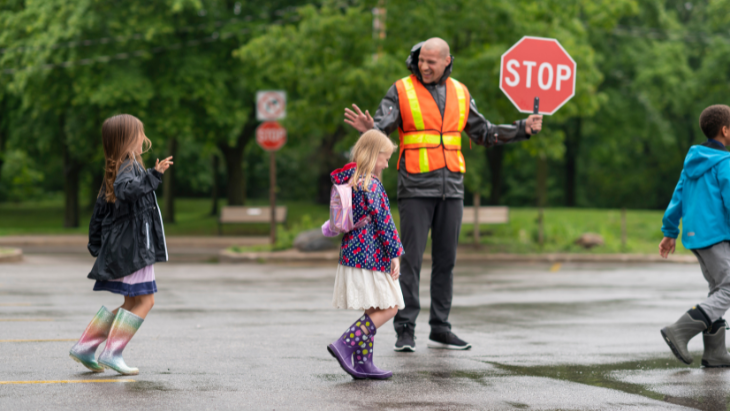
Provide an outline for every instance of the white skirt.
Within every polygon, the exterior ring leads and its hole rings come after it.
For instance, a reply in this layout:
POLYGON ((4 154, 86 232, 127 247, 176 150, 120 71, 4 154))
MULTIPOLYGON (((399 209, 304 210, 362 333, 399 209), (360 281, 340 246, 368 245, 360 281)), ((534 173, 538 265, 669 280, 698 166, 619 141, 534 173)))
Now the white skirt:
POLYGON ((372 307, 382 309, 396 307, 400 310, 406 307, 405 306, 399 281, 393 279, 389 273, 356 268, 342 265, 338 265, 332 302, 333 307, 341 309, 348 309, 364 311, 372 307))

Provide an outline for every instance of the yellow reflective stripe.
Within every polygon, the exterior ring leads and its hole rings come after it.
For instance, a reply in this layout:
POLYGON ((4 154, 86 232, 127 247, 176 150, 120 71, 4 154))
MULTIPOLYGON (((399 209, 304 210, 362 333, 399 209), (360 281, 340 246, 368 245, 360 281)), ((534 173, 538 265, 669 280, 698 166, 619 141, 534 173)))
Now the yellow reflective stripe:
POLYGON ((457 95, 459 111, 459 130, 463 130, 465 126, 466 108, 465 110, 466 104, 465 106, 466 100, 465 91, 463 87, 459 82, 452 78, 450 78, 455 88, 457 95))
POLYGON ((458 152, 457 154, 459 162, 459 168, 461 173, 465 173, 465 165, 463 156, 461 152, 458 152))
POLYGON ((429 172, 428 149, 426 148, 420 148, 419 151, 419 160, 420 172, 422 173, 429 172))
POLYGON ((461 147, 461 136, 445 136, 447 135, 443 136, 443 143, 444 145, 457 146, 461 147))
POLYGON ((408 145, 419 144, 430 144, 439 145, 441 144, 440 135, 436 135, 424 133, 414 133, 412 134, 408 134, 403 137, 403 143, 406 147, 408 145))
POLYGON ((414 86, 413 82, 410 76, 403 79, 405 89, 412 115, 415 126, 417 130, 421 130, 425 129, 423 118, 420 106, 414 86))

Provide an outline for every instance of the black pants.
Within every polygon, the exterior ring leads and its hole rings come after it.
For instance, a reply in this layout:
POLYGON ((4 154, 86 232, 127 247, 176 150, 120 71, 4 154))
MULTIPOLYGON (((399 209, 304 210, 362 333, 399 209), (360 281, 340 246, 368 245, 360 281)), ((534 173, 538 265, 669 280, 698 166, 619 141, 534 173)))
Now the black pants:
POLYGON ((401 264, 400 283, 406 308, 398 312, 394 319, 395 330, 398 334, 406 327, 415 328, 416 319, 420 311, 419 290, 421 266, 430 228, 432 243, 432 269, 430 289, 431 305, 429 322, 432 332, 444 332, 452 329, 448 319, 451 307, 453 292, 453 270, 456 258, 456 250, 461 226, 463 210, 463 199, 421 198, 409 198, 398 200, 400 219, 400 233, 405 252, 401 264))

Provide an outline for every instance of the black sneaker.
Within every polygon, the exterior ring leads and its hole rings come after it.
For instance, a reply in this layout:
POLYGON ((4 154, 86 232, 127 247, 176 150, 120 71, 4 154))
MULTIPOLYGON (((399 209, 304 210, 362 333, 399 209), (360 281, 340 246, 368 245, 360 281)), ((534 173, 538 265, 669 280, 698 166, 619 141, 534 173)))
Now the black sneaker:
POLYGON ((436 333, 431 333, 429 337, 429 341, 427 345, 430 348, 444 349, 459 350, 466 350, 471 349, 472 345, 460 339, 454 334, 449 331, 448 332, 436 333))
POLYGON ((407 326, 405 326, 403 330, 397 335, 397 340, 393 350, 400 352, 415 352, 416 348, 414 332, 414 329, 407 326))

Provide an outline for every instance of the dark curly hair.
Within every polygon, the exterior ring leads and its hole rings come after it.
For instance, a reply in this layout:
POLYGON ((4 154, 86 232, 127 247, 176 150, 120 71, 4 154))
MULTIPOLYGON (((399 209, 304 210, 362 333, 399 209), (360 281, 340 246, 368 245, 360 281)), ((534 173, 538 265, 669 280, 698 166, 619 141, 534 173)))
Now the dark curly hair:
POLYGON ((723 126, 730 128, 730 107, 726 105, 712 105, 703 110, 700 116, 699 123, 701 130, 708 139, 716 138, 720 133, 723 126))

